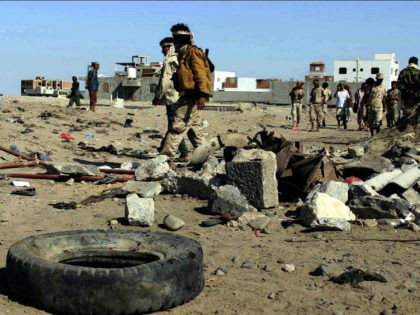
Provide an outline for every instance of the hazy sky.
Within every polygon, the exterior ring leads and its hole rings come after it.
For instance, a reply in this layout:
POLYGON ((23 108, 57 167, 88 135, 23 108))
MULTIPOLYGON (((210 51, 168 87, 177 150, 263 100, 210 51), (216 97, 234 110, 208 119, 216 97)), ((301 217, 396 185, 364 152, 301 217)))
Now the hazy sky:
POLYGON ((86 65, 93 61, 99 61, 101 65, 100 74, 113 75, 115 62, 130 61, 132 55, 140 54, 150 56, 149 61, 160 61, 162 57, 158 43, 163 37, 170 36, 169 27, 178 22, 185 22, 195 34, 196 44, 200 47, 210 49, 210 56, 217 70, 232 71, 243 77, 293 79, 303 79, 312 61, 324 61, 327 66, 327 74, 333 74, 334 59, 373 59, 375 52, 395 52, 401 69, 406 66, 408 58, 413 55, 420 57, 420 2, 348 2, 330 1, 321 2, 227 1, 191 2, 187 1, 121 2, 102 1, 92 2, 6 2, 0 1, 0 18, 0 94, 20 94, 20 80, 33 78, 39 75, 52 79, 71 80, 72 75, 83 76, 86 72, 86 65))

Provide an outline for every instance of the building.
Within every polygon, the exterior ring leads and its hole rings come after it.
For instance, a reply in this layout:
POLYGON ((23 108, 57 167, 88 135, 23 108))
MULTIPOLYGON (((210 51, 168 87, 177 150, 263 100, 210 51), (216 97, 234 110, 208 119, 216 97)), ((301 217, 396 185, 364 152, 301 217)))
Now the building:
POLYGON ((315 79, 317 79, 321 81, 329 81, 329 82, 333 81, 334 76, 327 76, 326 73, 325 68, 325 63, 323 62, 312 62, 309 67, 309 74, 305 76, 305 81, 312 81, 315 79))
POLYGON ((395 53, 376 53, 374 60, 363 60, 359 59, 351 60, 336 60, 334 63, 334 82, 343 81, 353 83, 361 83, 370 77, 375 78, 377 73, 382 73, 384 76, 383 86, 390 89, 392 81, 397 80, 399 73, 399 63, 395 58, 395 53))
MULTIPOLYGON (((148 62, 148 56, 136 55, 131 57, 131 62, 119 62, 115 63, 115 71, 113 77, 102 76, 98 75, 99 81, 98 98, 110 99, 120 98, 126 100, 137 101, 152 100, 158 84, 162 62, 148 62), (117 67, 124 68, 117 70, 117 67)), ((86 81, 86 77, 80 77, 79 80, 86 81)), ((89 65, 87 71, 91 69, 89 65)))
POLYGON ((251 78, 241 77, 227 77, 224 82, 222 82, 222 91, 239 92, 270 92, 271 86, 271 81, 277 81, 275 80, 271 80, 251 78))
POLYGON ((55 90, 70 91, 71 89, 72 82, 68 81, 60 80, 49 80, 42 76, 39 76, 34 79, 30 80, 21 80, 21 95, 26 95, 43 94, 42 92, 38 93, 34 91, 42 91, 46 90, 51 91, 55 90))
POLYGON ((236 77, 236 73, 235 72, 221 71, 214 71, 212 75, 213 91, 216 91, 223 90, 223 84, 226 80, 227 78, 231 78, 236 77))

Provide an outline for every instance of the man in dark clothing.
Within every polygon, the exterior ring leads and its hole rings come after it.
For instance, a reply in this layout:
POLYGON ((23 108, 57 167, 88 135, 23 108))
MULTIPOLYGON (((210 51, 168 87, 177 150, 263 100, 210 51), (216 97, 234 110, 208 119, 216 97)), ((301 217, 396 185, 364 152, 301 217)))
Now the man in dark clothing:
POLYGON ((420 71, 418 65, 418 58, 413 56, 409 59, 407 68, 403 69, 400 73, 397 82, 397 86, 401 93, 401 97, 403 108, 403 114, 406 116, 410 115, 415 107, 420 104, 420 71))
POLYGON ((97 93, 99 86, 98 71, 100 67, 98 62, 92 62, 92 67, 93 69, 88 72, 87 81, 87 86, 86 86, 89 91, 90 101, 90 110, 94 112, 95 112, 97 100, 97 93))
POLYGON ((68 107, 72 107, 74 102, 75 104, 76 102, 76 106, 81 106, 80 99, 79 83, 76 76, 73 76, 72 79, 73 83, 72 84, 70 98, 69 102, 68 107))

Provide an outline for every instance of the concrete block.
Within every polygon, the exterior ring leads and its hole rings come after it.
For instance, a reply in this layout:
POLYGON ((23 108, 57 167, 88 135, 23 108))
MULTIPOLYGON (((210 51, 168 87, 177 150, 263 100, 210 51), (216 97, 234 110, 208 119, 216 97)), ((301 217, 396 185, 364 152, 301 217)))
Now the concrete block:
POLYGON ((351 200, 367 196, 379 196, 379 195, 371 186, 366 184, 363 182, 355 182, 349 186, 348 195, 348 200, 351 200))
POLYGON ((325 193, 332 197, 342 201, 345 204, 348 200, 348 195, 349 185, 346 183, 334 181, 330 181, 328 182, 320 183, 316 185, 313 189, 308 195, 306 199, 307 200, 311 199, 316 192, 320 192, 325 193))
POLYGON ((163 191, 167 193, 178 194, 186 194, 192 197, 201 199, 208 200, 214 191, 216 187, 226 184, 226 176, 222 175, 216 175, 206 174, 201 176, 195 173, 190 171, 186 171, 182 173, 177 173, 171 170, 165 175, 165 176, 161 183, 163 187, 163 191))
POLYGON ((277 180, 275 175, 277 167, 276 158, 275 154, 272 152, 256 149, 252 150, 240 150, 237 155, 233 158, 232 162, 226 163, 226 172, 229 184, 233 185, 239 188, 240 192, 244 195, 250 204, 258 209, 274 207, 278 205, 278 195, 277 180))
POLYGON ((135 172, 136 180, 157 179, 162 179, 166 173, 170 170, 169 166, 167 162, 167 156, 161 155, 155 158, 148 160, 143 163, 137 168, 135 172))
POLYGON ((351 228, 349 223, 346 219, 338 218, 320 218, 311 222, 310 227, 317 230, 330 231, 344 231, 349 232, 351 228))
POLYGON ((314 221, 327 218, 332 219, 343 219, 347 221, 355 220, 356 216, 351 212, 349 207, 345 205, 342 201, 332 197, 325 193, 320 193, 316 192, 310 199, 308 199, 305 203, 300 210, 300 218, 305 225, 310 226, 314 221))
POLYGON ((232 211, 246 212, 250 210, 250 206, 251 207, 246 199, 241 193, 237 187, 230 185, 224 185, 226 186, 217 187, 210 197, 208 203, 208 208, 212 213, 219 214, 223 214, 232 211))
POLYGON ((46 169, 49 174, 59 174, 78 175, 76 176, 83 175, 87 175, 96 176, 101 174, 99 170, 96 166, 88 165, 75 164, 61 163, 49 163, 44 165, 46 169))
POLYGON ((129 193, 135 193, 141 197, 146 198, 152 198, 160 194, 162 190, 162 187, 160 183, 154 182, 153 182, 128 181, 121 189, 128 192, 129 193))
POLYGON ((125 214, 125 218, 129 225, 144 226, 144 227, 151 226, 154 221, 154 202, 152 198, 140 198, 135 194, 129 194, 126 198, 125 214))

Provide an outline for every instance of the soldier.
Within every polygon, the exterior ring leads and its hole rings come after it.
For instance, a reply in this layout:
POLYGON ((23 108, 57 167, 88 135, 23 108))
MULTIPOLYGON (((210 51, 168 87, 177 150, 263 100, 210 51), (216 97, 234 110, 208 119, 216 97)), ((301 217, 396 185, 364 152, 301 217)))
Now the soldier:
POLYGON ((81 106, 80 99, 81 94, 80 96, 79 84, 78 80, 76 76, 73 76, 72 79, 73 83, 72 84, 70 98, 69 103, 67 107, 72 107, 74 102, 75 104, 76 102, 76 106, 79 107, 81 106))
POLYGON ((318 78, 313 81, 314 88, 311 90, 310 97, 310 115, 311 127, 310 132, 319 131, 319 127, 321 126, 323 118, 323 110, 322 105, 324 101, 324 95, 323 93, 324 91, 322 87, 320 87, 318 78), (317 125, 316 129, 315 127, 315 120, 317 124, 317 125))
POLYGON ((395 124, 395 122, 397 119, 398 106, 398 102, 400 98, 400 92, 398 88, 397 87, 397 82, 392 80, 391 84, 391 88, 387 92, 387 105, 386 107, 387 111, 386 116, 387 122, 387 126, 388 128, 392 128, 395 124))
POLYGON ((322 87, 324 90, 323 95, 324 93, 323 109, 323 113, 322 128, 325 128, 326 126, 326 117, 328 109, 328 103, 332 98, 331 94, 332 94, 331 90, 328 89, 329 84, 326 82, 325 81, 322 85, 322 87))
POLYGON ((362 109, 363 120, 365 123, 365 130, 369 130, 369 108, 371 96, 371 92, 374 84, 375 84, 375 80, 372 78, 367 78, 365 81, 365 92, 361 103, 362 109))
POLYGON ((96 108, 97 98, 97 91, 99 87, 99 81, 97 71, 98 73, 99 67, 100 69, 99 63, 95 62, 92 62, 92 69, 88 73, 86 85, 86 87, 89 91, 90 103, 90 110, 94 112, 95 112, 96 108))
POLYGON ((370 97, 369 101, 370 101, 368 108, 369 112, 369 124, 371 135, 372 136, 380 131, 380 127, 382 124, 383 111, 384 112, 386 108, 386 98, 387 92, 385 88, 382 84, 384 77, 382 73, 378 73, 376 77, 376 81, 370 92, 370 97))
MULTIPOLYGON (((161 47, 163 55, 165 56, 156 93, 152 103, 154 105, 165 105, 166 109, 168 128, 164 138, 162 140, 160 147, 157 151, 161 151, 164 142, 174 120, 176 111, 175 105, 179 98, 179 93, 175 90, 172 78, 176 72, 178 67, 178 59, 173 42, 173 38, 167 37, 162 39, 159 44, 161 47)), ((179 162, 188 162, 189 160, 187 147, 183 138, 179 146, 180 156, 177 160, 179 162)))
POLYGON ((418 58, 414 57, 409 58, 409 59, 407 68, 403 69, 400 73, 397 82, 397 86, 401 93, 401 97, 403 105, 403 115, 407 116, 411 114, 416 105, 420 105, 420 71, 418 65, 418 58))
POLYGON ((201 119, 199 111, 203 109, 206 101, 211 94, 211 76, 210 67, 207 58, 201 49, 192 44, 193 35, 187 25, 179 23, 172 26, 171 30, 174 41, 175 49, 178 54, 179 67, 174 77, 176 90, 180 93, 180 97, 175 106, 175 117, 167 136, 163 146, 162 153, 168 156, 170 162, 173 160, 183 138, 186 133, 195 148, 204 142, 204 139, 201 128, 201 119))
POLYGON ((289 95, 291 98, 292 106, 291 113, 293 121, 293 126, 292 130, 296 131, 300 131, 299 125, 302 111, 302 99, 304 98, 305 94, 305 93, 302 87, 303 87, 304 82, 302 81, 297 81, 296 85, 292 90, 289 95))

